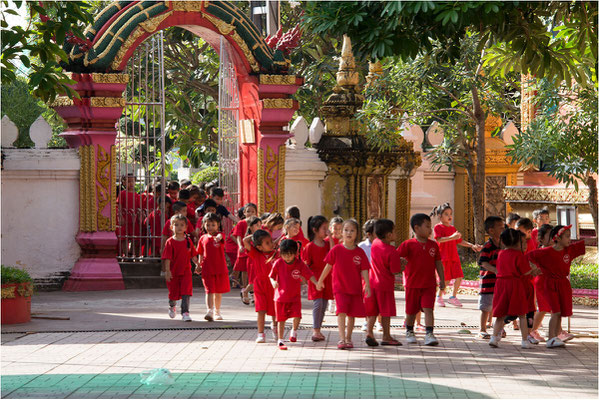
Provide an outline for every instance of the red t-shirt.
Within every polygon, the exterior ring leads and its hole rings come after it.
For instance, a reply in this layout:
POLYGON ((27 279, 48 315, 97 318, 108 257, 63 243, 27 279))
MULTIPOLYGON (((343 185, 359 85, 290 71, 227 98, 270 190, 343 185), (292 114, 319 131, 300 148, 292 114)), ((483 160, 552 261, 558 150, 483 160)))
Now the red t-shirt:
POLYGON ((531 233, 531 239, 534 240, 537 245, 536 245, 535 249, 538 248, 538 228, 534 228, 531 233))
POLYGON ((274 300, 281 302, 293 302, 301 300, 301 290, 302 276, 308 281, 314 274, 298 256, 295 260, 292 264, 288 264, 281 258, 275 261, 272 267, 269 277, 278 282, 279 286, 275 290, 275 295, 274 300))
POLYGON ((293 237, 287 237, 287 235, 283 235, 281 238, 281 241, 287 239, 293 240, 299 243, 300 245, 300 251, 301 249, 302 253, 306 246, 309 242, 303 235, 299 234, 293 237))
POLYGON ((234 227, 230 232, 225 241, 225 252, 228 253, 237 253, 239 247, 237 241, 233 239, 232 235, 233 233, 234 227))
POLYGON ((361 271, 370 269, 370 264, 366 254, 363 249, 357 246, 351 250, 347 249, 343 244, 338 244, 331 249, 325 258, 325 262, 332 265, 332 277, 333 293, 362 294, 362 284, 361 271))
MULTIPOLYGON (((441 254, 441 259, 444 261, 460 261, 457 249, 457 244, 462 242, 461 237, 460 239, 448 241, 439 244, 438 242, 441 254)), ((434 236, 436 240, 443 237, 448 237, 454 234, 457 230, 453 225, 447 226, 441 223, 437 223, 434 228, 434 236)))
POLYGON ((198 241, 197 250, 198 254, 202 256, 201 266, 203 275, 207 275, 228 274, 224 250, 224 245, 223 241, 216 242, 215 237, 209 234, 203 234, 198 241))
POLYGON ((371 268, 369 272, 369 278, 371 287, 378 290, 385 291, 394 291, 394 286, 395 278, 393 274, 401 272, 401 258, 394 247, 377 238, 372 242, 371 251, 371 268))
MULTIPOLYGON (((163 236, 167 236, 169 237, 173 235, 173 232, 171 228, 171 224, 170 220, 167 220, 162 230, 162 234, 163 236)), ((193 233, 194 229, 193 230, 193 226, 190 222, 188 218, 187 220, 187 224, 186 233, 190 235, 193 233)))
POLYGON ((247 230, 248 226, 247 225, 247 221, 244 219, 238 222, 234 227, 231 233, 231 235, 236 236, 242 239, 243 240, 246 235, 247 230))
POLYGON ((330 243, 326 240, 323 248, 310 241, 306 246, 302 254, 303 261, 307 264, 317 278, 318 279, 322 273, 326 265, 325 259, 330 250, 330 243))
POLYGON ((532 237, 527 240, 527 248, 525 253, 527 254, 537 249, 538 247, 538 243, 532 237))
MULTIPOLYGON (((333 243, 336 245, 340 243, 340 239, 335 238, 337 237, 332 237, 333 239, 333 243)), ((330 243, 330 237, 327 237, 325 240, 325 241, 330 243)))
POLYGON ((530 265, 526 256, 524 253, 518 250, 510 249, 505 249, 500 251, 498 257, 496 265, 497 271, 496 278, 520 278, 529 271, 531 270, 530 265))
POLYGON ((177 240, 172 237, 167 240, 161 258, 164 260, 170 260, 170 271, 173 276, 191 275, 191 265, 190 263, 192 258, 198 255, 197 251, 189 237, 184 240, 177 240))
POLYGON ((272 268, 272 263, 276 262, 276 256, 271 262, 267 262, 275 253, 274 251, 270 253, 264 253, 258 250, 257 250, 253 245, 248 255, 252 261, 252 274, 254 278, 254 283, 258 280, 268 280, 269 275, 272 268))
POLYGON ((539 249, 527 254, 529 260, 538 266, 546 277, 557 279, 562 278, 566 278, 570 273, 571 262, 576 258, 584 254, 585 254, 585 247, 584 240, 573 242, 567 248, 557 251, 552 247, 547 247, 539 249))
POLYGON ((187 204, 187 217, 195 226, 197 219, 195 211, 196 207, 194 203, 192 202, 191 202, 187 204))
POLYGON ((142 208, 149 209, 154 209, 154 194, 145 192, 140 195, 140 199, 142 207, 142 208))
POLYGON ((421 243, 415 238, 404 241, 399 247, 398 250, 400 257, 407 259, 408 263, 404 271, 404 287, 415 288, 428 288, 436 286, 436 261, 441 260, 441 254, 438 243, 428 239, 426 243, 421 243))

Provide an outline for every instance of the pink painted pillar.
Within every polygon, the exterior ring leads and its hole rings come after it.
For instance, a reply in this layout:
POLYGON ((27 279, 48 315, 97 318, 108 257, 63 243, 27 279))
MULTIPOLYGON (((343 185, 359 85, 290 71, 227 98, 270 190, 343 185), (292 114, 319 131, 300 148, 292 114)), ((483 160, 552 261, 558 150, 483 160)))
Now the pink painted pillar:
POLYGON ((125 103, 122 97, 129 76, 123 74, 93 74, 72 74, 72 78, 78 82, 73 88, 78 92, 81 98, 72 100, 65 97, 59 97, 52 106, 68 124, 68 128, 62 135, 66 140, 70 147, 79 149, 81 162, 79 207, 80 219, 79 232, 76 239, 81 248, 81 256, 72 269, 70 277, 64 285, 64 291, 115 290, 125 289, 122 274, 117 260, 116 211, 116 184, 118 179, 115 175, 116 157, 115 148, 116 124, 122 113, 125 103))
POLYGON ((258 181, 258 204, 260 212, 283 212, 284 207, 285 153, 285 143, 292 135, 287 129, 290 121, 299 106, 291 97, 303 83, 303 78, 290 75, 260 75, 259 86, 259 94, 262 104, 261 119, 259 123, 257 171, 258 181))

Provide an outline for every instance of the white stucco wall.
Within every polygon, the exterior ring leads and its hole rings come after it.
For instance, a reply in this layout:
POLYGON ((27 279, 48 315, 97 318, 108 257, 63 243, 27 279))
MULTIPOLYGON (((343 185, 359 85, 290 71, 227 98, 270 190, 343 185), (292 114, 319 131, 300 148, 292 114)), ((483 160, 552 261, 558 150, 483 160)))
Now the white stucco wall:
POLYGON ((2 264, 24 267, 34 278, 50 278, 62 272, 70 271, 79 257, 80 249, 75 240, 78 230, 79 208, 79 155, 75 149, 2 149, 4 158, 1 180, 1 246, 2 264))
POLYGON ((454 207, 454 179, 455 173, 449 171, 447 167, 443 166, 438 172, 435 167, 431 166, 430 162, 426 157, 425 152, 422 155, 422 164, 417 170, 412 180, 411 207, 411 215, 418 213, 422 213, 429 214, 435 206, 448 202, 454 207))

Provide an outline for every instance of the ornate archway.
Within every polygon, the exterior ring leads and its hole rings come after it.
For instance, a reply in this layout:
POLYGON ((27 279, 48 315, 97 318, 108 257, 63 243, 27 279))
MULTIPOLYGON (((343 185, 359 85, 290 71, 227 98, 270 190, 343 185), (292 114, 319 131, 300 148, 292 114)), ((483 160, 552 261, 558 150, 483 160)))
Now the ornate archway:
POLYGON ((69 56, 69 62, 63 66, 77 83, 72 87, 80 94, 81 99, 58 98, 53 106, 69 126, 63 134, 69 146, 79 149, 81 157, 80 192, 80 231, 76 239, 82 250, 81 258, 74 267, 64 290, 95 290, 124 289, 121 271, 116 259, 116 191, 115 151, 116 123, 126 103, 122 96, 129 77, 123 72, 129 59, 139 44, 158 31, 175 26, 184 28, 200 36, 218 50, 221 37, 230 43, 240 96, 239 119, 246 132, 240 140, 239 158, 240 170, 241 202, 257 202, 261 212, 270 212, 282 209, 285 147, 284 143, 290 136, 286 128, 298 105, 291 97, 303 82, 302 78, 288 74, 289 60, 282 51, 270 48, 249 19, 232 4, 225 1, 120 1, 112 3, 99 13, 94 24, 86 29, 87 43, 73 44, 66 41, 63 47, 69 56))

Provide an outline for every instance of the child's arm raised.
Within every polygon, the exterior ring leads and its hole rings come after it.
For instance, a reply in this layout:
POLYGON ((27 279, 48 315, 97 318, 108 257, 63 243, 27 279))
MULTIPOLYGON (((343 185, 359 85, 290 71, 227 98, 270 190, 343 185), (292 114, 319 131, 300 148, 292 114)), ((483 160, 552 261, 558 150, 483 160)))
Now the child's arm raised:
POLYGON ((323 270, 317 283, 317 290, 321 291, 324 287, 324 283, 323 283, 325 279, 328 275, 332 269, 333 266, 330 264, 326 264, 325 268, 323 270))
POLYGON ((443 264, 441 260, 436 260, 436 267, 437 273, 439 277, 439 282, 440 280, 439 286, 440 290, 444 292, 445 288, 444 269, 443 264))
POLYGON ((243 239, 243 246, 248 252, 251 251, 252 247, 251 240, 252 242, 252 235, 250 234, 243 239))

